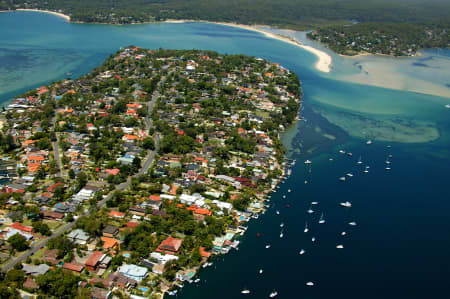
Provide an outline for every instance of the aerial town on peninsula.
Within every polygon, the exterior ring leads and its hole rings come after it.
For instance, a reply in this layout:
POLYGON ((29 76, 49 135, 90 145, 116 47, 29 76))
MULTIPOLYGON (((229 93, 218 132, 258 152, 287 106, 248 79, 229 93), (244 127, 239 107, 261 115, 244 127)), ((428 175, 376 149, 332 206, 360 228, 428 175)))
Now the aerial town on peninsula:
POLYGON ((149 50, 131 46, 122 49, 90 73, 75 80, 66 79, 30 91, 14 99, 1 113, 0 160, 1 179, 4 183, 0 192, 0 261, 4 276, 0 285, 0 298, 15 298, 21 293, 67 298, 100 298, 137 296, 158 297, 167 292, 172 294, 186 282, 195 282, 198 270, 210 265, 214 255, 226 253, 239 245, 238 237, 246 231, 245 223, 265 210, 265 201, 284 175, 286 162, 280 133, 297 119, 302 95, 298 76, 278 64, 242 55, 223 55, 210 51, 186 50, 149 50))

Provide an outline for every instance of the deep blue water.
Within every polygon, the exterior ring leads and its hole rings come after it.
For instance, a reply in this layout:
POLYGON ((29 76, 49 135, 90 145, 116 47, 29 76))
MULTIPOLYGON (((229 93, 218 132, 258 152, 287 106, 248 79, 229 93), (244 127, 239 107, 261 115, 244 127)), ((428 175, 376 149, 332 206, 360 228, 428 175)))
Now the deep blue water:
MULTIPOLYGON (((122 26, 69 24, 54 16, 35 13, 0 13, 1 40, 0 47, 0 101, 6 101, 18 93, 64 77, 70 72, 73 78, 87 72, 120 47, 132 44, 150 48, 187 48, 210 49, 225 53, 241 53, 269 59, 295 71, 302 80, 304 93, 302 116, 308 119, 290 129, 285 138, 290 157, 297 159, 293 174, 272 197, 271 207, 266 214, 250 223, 248 232, 241 240, 240 250, 218 258, 212 267, 200 271, 200 284, 186 286, 178 297, 183 298, 237 298, 244 286, 251 290, 250 298, 266 298, 272 290, 277 289, 280 298, 447 298, 450 290, 450 223, 448 219, 450 193, 448 187, 450 164, 449 111, 442 107, 450 99, 343 82, 331 76, 323 76, 314 69, 315 56, 297 47, 267 38, 257 33, 213 24, 163 24, 122 26), (386 172, 384 162, 389 153, 393 155, 391 172, 386 172), (313 215, 306 214, 310 201, 319 201, 313 215), (367 175, 356 162, 359 156, 370 169, 367 175), (344 209, 337 204, 348 199, 353 203, 352 209, 344 209), (350 171, 355 176, 342 183, 337 179, 350 171), (307 158, 313 161, 310 174, 303 162, 307 158), (338 153, 339 148, 352 152, 353 158, 338 153), (283 240, 279 238, 281 221, 285 223, 283 240), (325 224, 316 224, 322 211, 326 220, 325 224), (303 234, 305 220, 310 224, 310 233, 303 234), (375 143, 367 147, 365 136, 372 138, 375 143), (314 281, 315 287, 306 287, 306 281, 314 281), (349 221, 357 221, 357 227, 347 226, 349 221), (336 244, 344 244, 344 250, 336 250, 336 244), (307 251, 302 257, 298 253, 302 247, 307 251), (311 241, 312 235, 318 238, 314 245, 311 241), (344 229, 348 233, 344 238, 340 234, 344 229), (267 243, 272 244, 270 249, 264 248, 267 243), (257 274, 261 267, 265 273, 257 274)), ((448 59, 448 51, 440 50, 439 55, 448 59)))

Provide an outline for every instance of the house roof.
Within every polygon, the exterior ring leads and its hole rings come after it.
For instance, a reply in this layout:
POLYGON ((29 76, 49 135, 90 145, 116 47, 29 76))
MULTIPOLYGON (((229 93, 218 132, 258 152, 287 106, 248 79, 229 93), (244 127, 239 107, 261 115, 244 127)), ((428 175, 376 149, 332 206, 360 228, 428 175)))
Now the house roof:
POLYGON ((99 262, 103 256, 104 255, 103 252, 99 251, 95 251, 89 258, 85 263, 86 267, 87 266, 95 267, 99 262))
POLYGON ((103 233, 112 234, 116 234, 118 232, 118 228, 112 225, 108 225, 103 229, 103 233))
POLYGON ((103 247, 103 248, 107 249, 112 248, 119 244, 118 240, 111 238, 105 237, 101 237, 101 240, 104 242, 103 247))
POLYGON ((125 213, 117 211, 111 211, 109 215, 110 217, 123 218, 125 215, 125 213))
POLYGON ((19 223, 20 222, 16 222, 14 223, 9 227, 11 227, 18 230, 25 232, 32 232, 32 227, 24 226, 19 223))
POLYGON ((211 253, 206 251, 204 247, 200 247, 199 250, 201 256, 204 257, 209 258, 211 255, 211 253))
POLYGON ((84 266, 82 265, 71 263, 64 263, 62 268, 68 270, 74 271, 77 272, 81 272, 84 268, 84 266))
POLYGON ((183 240, 181 239, 174 238, 170 236, 163 241, 162 241, 158 248, 159 250, 164 251, 166 250, 171 251, 178 251, 181 246, 183 240))

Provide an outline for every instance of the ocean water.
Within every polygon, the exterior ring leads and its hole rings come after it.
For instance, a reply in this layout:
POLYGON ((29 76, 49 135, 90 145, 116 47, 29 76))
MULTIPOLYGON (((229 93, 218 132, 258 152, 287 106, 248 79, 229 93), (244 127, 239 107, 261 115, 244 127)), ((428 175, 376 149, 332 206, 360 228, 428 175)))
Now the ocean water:
MULTIPOLYGON (((315 57, 300 48, 268 38, 260 34, 226 26, 198 23, 119 26, 70 24, 55 16, 38 13, 0 13, 2 37, 0 44, 0 102, 6 102, 17 93, 69 76, 76 77, 87 72, 121 47, 132 44, 150 48, 184 48, 210 49, 225 53, 241 53, 269 59, 295 71, 302 80, 304 95, 302 116, 306 119, 291 127, 282 137, 291 158, 298 159, 292 175, 272 196, 271 207, 266 213, 250 223, 247 234, 241 239, 240 249, 213 261, 215 266, 199 271, 200 283, 185 286, 177 298, 237 298, 244 287, 251 289, 250 298, 267 298, 271 291, 277 290, 280 298, 447 298, 450 290, 450 246, 448 212, 450 208, 448 182, 450 167, 450 109, 443 108, 450 98, 422 93, 389 89, 366 85, 344 77, 361 73, 359 66, 337 57, 332 73, 324 74, 314 70, 315 57), (311 201, 319 201, 312 216, 306 213, 311 201), (392 157, 391 171, 385 171, 385 161, 390 153, 392 157), (351 209, 341 208, 338 203, 349 200, 354 204, 351 209), (312 160, 311 173, 302 161, 307 159, 312 160), (325 225, 316 223, 323 211, 326 221, 325 225), (284 222, 284 238, 279 238, 280 222, 284 222), (355 175, 344 182, 337 180, 348 173, 355 175), (353 153, 352 157, 337 153, 340 149, 353 153), (310 232, 303 234, 305 222, 309 222, 310 232), (315 282, 315 287, 305 286, 308 281, 315 282), (352 227, 347 224, 354 220, 359 225, 352 227), (369 146, 364 142, 370 138, 374 143, 369 146), (360 156, 363 164, 359 167, 356 162, 360 156), (336 249, 337 244, 345 245, 343 250, 336 249), (307 252, 301 256, 297 253, 303 248, 307 252), (366 165, 370 167, 367 174, 362 171, 366 165), (343 237, 339 234, 345 230, 348 234, 343 237), (271 248, 265 249, 265 244, 271 244, 271 248), (313 236, 318 240, 311 242, 313 236)), ((404 70, 403 62, 381 60, 380 65, 389 65, 389 70, 400 68, 396 71, 435 85, 445 91, 447 79, 426 68, 449 63, 450 50, 425 52, 434 59, 425 66, 404 70)), ((397 81, 405 81, 401 74, 397 81)), ((450 72, 444 67, 439 72, 450 72)))

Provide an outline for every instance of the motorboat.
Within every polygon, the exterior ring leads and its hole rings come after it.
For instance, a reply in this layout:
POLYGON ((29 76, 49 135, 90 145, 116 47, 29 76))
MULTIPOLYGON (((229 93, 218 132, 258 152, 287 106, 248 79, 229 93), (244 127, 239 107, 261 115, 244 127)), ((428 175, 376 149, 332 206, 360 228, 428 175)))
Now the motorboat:
POLYGON ((311 282, 307 282, 306 285, 309 286, 314 286, 314 283, 310 281, 311 282))
POLYGON ((310 164, 313 163, 309 160, 307 160, 303 163, 308 164, 310 164))
POLYGON ((272 298, 277 296, 278 295, 277 291, 274 291, 270 293, 269 297, 272 298))
POLYGON ((321 224, 325 223, 324 214, 322 213, 320 218, 318 222, 320 224, 321 224))
POLYGON ((280 225, 281 228, 284 227, 284 223, 282 222, 280 225))
POLYGON ((344 246, 340 244, 335 247, 338 249, 343 249, 344 247, 344 246))
POLYGON ((319 203, 317 201, 313 201, 312 203, 311 201, 311 205, 317 205, 319 203))
POLYGON ((339 150, 339 153, 344 154, 345 154, 345 151, 343 150, 339 150))
POLYGON ((349 222, 348 224, 351 226, 355 226, 358 224, 355 222, 349 222))
POLYGON ((264 247, 267 249, 269 249, 271 245, 269 244, 268 244, 264 247))
POLYGON ((351 173, 350 173, 345 174, 349 177, 352 177, 355 176, 351 173))
POLYGON ((341 181, 345 181, 347 179, 344 177, 340 177, 339 180, 341 181))
POLYGON ((311 241, 314 242, 316 241, 316 238, 314 237, 312 237, 311 241))
POLYGON ((360 155, 357 162, 358 165, 362 164, 362 158, 360 155))
POLYGON ((262 274, 263 273, 263 269, 260 269, 259 272, 259 274, 262 274))
POLYGON ((367 145, 371 145, 373 143, 372 140, 367 140, 366 143, 367 145))
POLYGON ((250 290, 246 289, 245 289, 241 291, 241 294, 250 294, 250 290))
POLYGON ((352 207, 352 204, 348 201, 344 202, 341 202, 340 205, 344 207, 348 207, 348 208, 352 207))
POLYGON ((309 231, 308 227, 307 222, 305 224, 304 233, 307 233, 309 231))
POLYGON ((302 248, 299 253, 301 255, 303 255, 305 252, 304 248, 303 250, 302 248))
POLYGON ((341 235, 344 236, 347 234, 344 230, 342 233, 341 231, 341 235))
POLYGON ((350 157, 351 157, 354 155, 350 152, 346 154, 350 157))
POLYGON ((279 215, 280 213, 277 209, 276 211, 276 215, 279 215))

